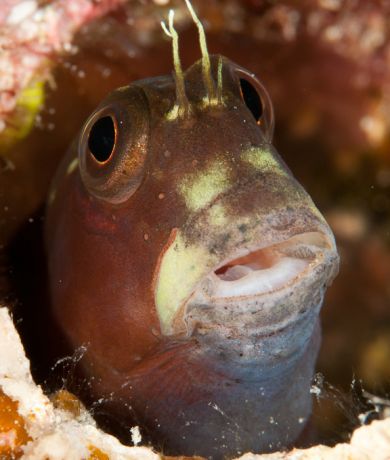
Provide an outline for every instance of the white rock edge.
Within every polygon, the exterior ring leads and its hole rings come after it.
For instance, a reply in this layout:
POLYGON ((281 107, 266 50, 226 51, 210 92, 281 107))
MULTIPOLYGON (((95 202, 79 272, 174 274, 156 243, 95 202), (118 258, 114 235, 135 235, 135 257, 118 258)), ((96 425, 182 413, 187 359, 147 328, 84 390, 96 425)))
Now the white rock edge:
POLYGON ((98 429, 91 416, 87 412, 77 419, 68 412, 54 408, 50 401, 43 393, 41 387, 34 384, 30 371, 30 366, 25 354, 20 338, 15 328, 7 308, 0 308, 0 387, 2 391, 18 403, 18 412, 24 418, 27 431, 32 439, 24 448, 22 459, 76 460, 87 459, 91 453, 88 447, 93 446, 105 453, 112 459, 125 460, 157 460, 161 457, 146 447, 130 447, 122 445, 116 438, 98 429))

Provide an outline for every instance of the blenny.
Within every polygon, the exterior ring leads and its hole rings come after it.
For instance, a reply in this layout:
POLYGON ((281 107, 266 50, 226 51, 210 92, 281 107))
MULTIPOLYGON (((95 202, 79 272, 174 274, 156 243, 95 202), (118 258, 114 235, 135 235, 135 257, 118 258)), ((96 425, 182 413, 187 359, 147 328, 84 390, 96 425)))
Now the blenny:
POLYGON ((270 97, 255 76, 223 56, 209 56, 203 29, 190 3, 186 2, 199 30, 202 58, 183 73, 178 50, 178 38, 171 13, 165 31, 173 40, 175 74, 138 81, 112 92, 89 117, 58 170, 49 196, 46 223, 46 237, 52 308, 57 323, 73 350, 83 346, 87 349, 80 363, 82 374, 88 381, 91 396, 123 427, 139 425, 144 436, 165 453, 223 458, 248 451, 267 452, 290 446, 300 435, 311 412, 310 385, 320 341, 318 316, 326 289, 337 273, 339 260, 332 232, 315 205, 272 146, 274 118, 270 97))

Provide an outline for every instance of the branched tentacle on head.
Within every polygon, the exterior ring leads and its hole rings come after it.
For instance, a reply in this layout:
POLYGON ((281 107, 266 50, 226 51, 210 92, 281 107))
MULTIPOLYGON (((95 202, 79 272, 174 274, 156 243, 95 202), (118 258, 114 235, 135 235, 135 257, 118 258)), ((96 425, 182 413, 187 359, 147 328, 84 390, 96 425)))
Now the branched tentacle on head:
POLYGON ((174 67, 174 75, 176 87, 176 103, 171 111, 171 115, 173 118, 185 116, 190 110, 189 102, 186 94, 185 87, 184 75, 181 63, 179 51, 179 37, 177 32, 174 27, 174 10, 169 10, 169 19, 168 28, 162 20, 161 25, 164 31, 172 40, 173 57, 174 67))
MULTIPOLYGON (((162 20, 161 25, 166 35, 171 38, 172 42, 173 59, 174 67, 174 77, 176 85, 176 102, 174 106, 168 114, 168 119, 173 119, 186 117, 191 111, 191 107, 186 94, 184 73, 181 63, 179 49, 179 37, 174 25, 174 10, 170 9, 168 19, 168 25, 162 20)), ((185 0, 186 5, 193 20, 198 30, 200 47, 202 56, 202 75, 206 91, 206 95, 204 99, 205 105, 215 105, 222 104, 222 58, 220 58, 218 65, 217 89, 212 76, 210 57, 207 46, 207 42, 204 28, 193 7, 189 0, 185 0)))

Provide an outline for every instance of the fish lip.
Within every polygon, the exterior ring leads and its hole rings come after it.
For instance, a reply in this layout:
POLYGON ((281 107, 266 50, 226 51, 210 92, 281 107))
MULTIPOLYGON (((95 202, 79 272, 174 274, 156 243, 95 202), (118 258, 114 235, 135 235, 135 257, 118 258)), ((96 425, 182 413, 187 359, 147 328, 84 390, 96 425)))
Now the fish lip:
POLYGON ((266 244, 259 243, 248 248, 240 248, 216 265, 210 271, 197 285, 185 303, 185 307, 194 302, 196 298, 202 302, 211 305, 227 304, 269 296, 277 292, 282 292, 290 288, 301 280, 309 277, 315 273, 315 269, 326 263, 334 265, 333 274, 327 282, 328 286, 337 274, 338 260, 336 245, 332 233, 319 229, 312 231, 299 231, 292 235, 269 242, 266 244), (259 251, 266 251, 273 247, 277 250, 284 250, 287 258, 289 251, 295 252, 294 258, 308 261, 306 267, 282 285, 275 288, 255 293, 239 295, 225 296, 213 295, 208 286, 218 270, 230 264, 236 260, 247 256, 259 251), (307 252, 307 256, 297 255, 297 250, 306 248, 307 252))

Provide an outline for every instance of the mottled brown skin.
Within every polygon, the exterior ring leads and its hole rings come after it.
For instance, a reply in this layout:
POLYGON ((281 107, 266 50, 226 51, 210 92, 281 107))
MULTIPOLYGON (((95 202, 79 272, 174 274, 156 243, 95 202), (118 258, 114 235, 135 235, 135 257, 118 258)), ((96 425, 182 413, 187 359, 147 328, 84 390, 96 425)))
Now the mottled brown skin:
MULTIPOLYGON (((143 433, 166 453, 203 455, 215 458, 247 451, 270 451, 291 445, 300 433, 310 412, 309 386, 319 342, 317 317, 325 287, 332 275, 317 282, 313 309, 303 308, 297 321, 305 332, 291 333, 303 337, 289 349, 286 340, 272 352, 279 335, 248 332, 243 323, 232 321, 227 337, 218 335, 212 315, 204 322, 195 306, 192 314, 186 318, 179 312, 169 333, 162 330, 155 299, 161 261, 179 232, 188 247, 197 244, 205 248, 213 259, 204 271, 230 257, 239 245, 257 243, 260 237, 266 244, 285 239, 302 232, 319 231, 326 235, 329 230, 304 190, 295 180, 269 142, 267 129, 262 129, 244 103, 240 90, 238 65, 223 59, 223 104, 201 106, 206 93, 199 61, 185 73, 186 87, 191 113, 173 120, 166 119, 176 101, 175 83, 171 76, 140 81, 112 93, 99 107, 96 113, 115 113, 118 122, 116 146, 112 156, 104 165, 97 165, 84 149, 90 122, 70 150, 56 176, 48 206, 46 227, 52 306, 55 318, 73 350, 85 344, 87 350, 80 364, 84 376, 89 378, 92 398, 106 397, 104 407, 122 427, 140 425, 143 433), (190 209, 178 185, 185 178, 205 174, 216 160, 229 174, 229 186, 200 209, 190 209), (256 168, 241 159, 241 151, 254 146, 268 150, 278 166, 275 170, 256 168), (213 227, 206 214, 215 203, 223 205, 227 219, 226 225, 213 227), (73 162, 79 151, 80 159, 77 168, 73 162), (121 158, 129 161, 119 165, 121 158)), ((216 83, 217 58, 212 58, 213 78, 216 83)), ((306 290, 302 296, 302 303, 311 296, 306 290)), ((281 335, 293 327, 288 325, 281 329, 281 335)), ((248 73, 245 78, 258 85, 248 73)))

